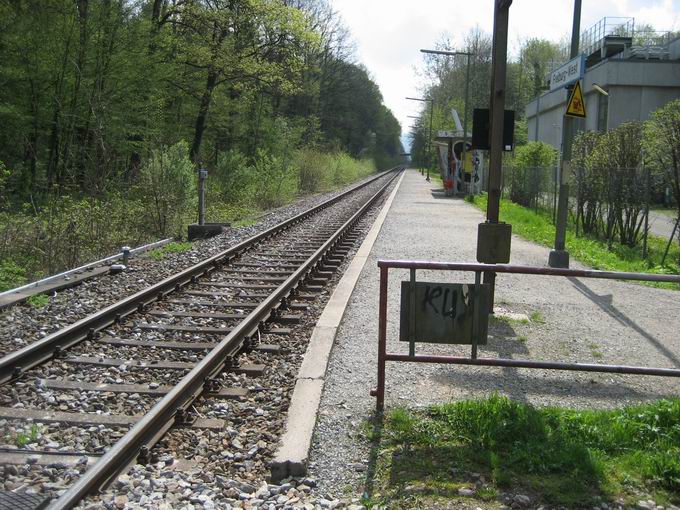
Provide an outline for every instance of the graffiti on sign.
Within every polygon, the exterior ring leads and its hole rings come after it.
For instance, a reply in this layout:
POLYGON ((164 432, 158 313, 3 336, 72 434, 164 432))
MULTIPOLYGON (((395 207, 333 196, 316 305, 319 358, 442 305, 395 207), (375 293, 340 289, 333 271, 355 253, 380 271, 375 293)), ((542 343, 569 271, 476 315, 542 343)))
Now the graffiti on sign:
POLYGON ((489 285, 479 284, 479 297, 475 293, 476 286, 471 284, 461 284, 403 281, 401 285, 400 341, 410 341, 412 337, 415 342, 461 344, 473 344, 473 333, 476 325, 477 344, 486 344, 488 324, 489 285), (415 289, 415 301, 411 296, 412 284, 415 289), (477 318, 475 322, 475 307, 477 318), (415 303, 413 310, 411 303, 415 303))

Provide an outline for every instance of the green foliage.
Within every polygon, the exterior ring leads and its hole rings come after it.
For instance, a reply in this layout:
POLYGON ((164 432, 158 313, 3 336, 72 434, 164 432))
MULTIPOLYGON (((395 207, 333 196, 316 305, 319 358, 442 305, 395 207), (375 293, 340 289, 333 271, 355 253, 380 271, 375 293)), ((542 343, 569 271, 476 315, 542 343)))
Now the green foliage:
POLYGON ((149 257, 155 260, 160 260, 164 259, 167 254, 176 253, 180 253, 188 251, 192 248, 192 244, 189 242, 171 242, 159 248, 154 249, 149 252, 149 257))
POLYGON ((536 208, 540 192, 545 188, 545 181, 556 161, 557 153, 551 146, 543 142, 529 142, 525 145, 517 147, 511 165, 505 168, 508 174, 510 200, 524 206, 536 208))
POLYGON ((36 442, 39 438, 41 434, 41 427, 37 424, 32 424, 27 431, 19 432, 15 435, 14 442, 18 448, 22 448, 28 444, 36 442))
POLYGON ((31 307, 36 308, 43 308, 49 304, 49 297, 45 294, 36 294, 27 298, 26 301, 31 307))
POLYGON ((644 126, 645 149, 648 155, 648 162, 656 171, 665 176, 665 181, 671 189, 674 197, 677 210, 676 217, 680 216, 680 98, 668 103, 651 114, 651 119, 644 126))
POLYGON ((572 148, 572 170, 576 186, 576 222, 585 234, 597 236, 603 231, 603 211, 606 198, 603 193, 605 176, 591 155, 601 143, 602 134, 595 131, 585 131, 577 134, 574 140, 572 148))
MULTIPOLYGON (((572 257, 591 267, 604 270, 630 272, 643 272, 661 274, 680 274, 680 264, 667 263, 665 267, 660 264, 667 240, 653 236, 648 237, 648 257, 644 260, 640 249, 616 244, 610 249, 607 242, 592 237, 576 236, 574 225, 568 224, 566 244, 572 257)), ((513 233, 545 246, 552 246, 555 238, 555 228, 549 215, 543 211, 536 212, 506 200, 501 200, 500 219, 513 225, 513 233)), ((476 197, 474 205, 482 210, 486 210, 488 197, 484 194, 476 197)), ((644 282, 648 285, 680 290, 677 284, 644 282)), ((672 246, 669 257, 676 260, 680 257, 680 247, 672 246)))
POLYGON ((182 141, 172 146, 153 151, 147 163, 142 167, 140 172, 139 191, 148 207, 157 235, 165 238, 169 232, 181 236, 182 214, 196 199, 196 182, 197 178, 194 166, 189 158, 187 142, 182 141))
POLYGON ((622 497, 636 501, 642 491, 664 501, 678 501, 680 484, 678 455, 680 442, 680 400, 661 400, 653 403, 605 411, 538 408, 497 395, 481 400, 469 400, 430 407, 424 411, 394 410, 388 415, 382 436, 375 439, 378 449, 376 470, 378 489, 383 495, 379 502, 395 508, 413 507, 414 488, 427 499, 420 501, 420 507, 436 507, 437 498, 457 497, 457 489, 470 479, 466 472, 482 473, 489 483, 477 488, 477 498, 493 497, 499 487, 512 486, 514 490, 526 490, 543 503, 573 507, 586 507, 602 500, 609 501, 622 497), (452 477, 451 466, 456 468, 452 477))
POLYGON ((11 260, 0 260, 0 292, 14 288, 23 285, 26 281, 26 270, 15 263, 11 260))

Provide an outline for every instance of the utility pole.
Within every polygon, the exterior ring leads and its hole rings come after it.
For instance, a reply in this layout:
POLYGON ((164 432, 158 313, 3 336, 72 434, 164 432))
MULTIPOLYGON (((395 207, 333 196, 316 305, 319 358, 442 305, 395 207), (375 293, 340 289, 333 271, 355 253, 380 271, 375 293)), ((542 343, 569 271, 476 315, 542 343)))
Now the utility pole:
MULTIPOLYGON (((566 181, 570 168, 572 143, 576 126, 576 120, 564 114, 562 134, 562 159, 560 169, 560 181, 559 194, 556 218, 556 228, 554 248, 550 253, 548 263, 549 267, 569 268, 569 254, 566 248, 566 228, 568 212, 569 185, 566 181)), ((582 0, 574 0, 574 9, 570 55, 570 59, 574 59, 579 53, 579 37, 582 0)))
POLYGON ((424 98, 406 97, 406 99, 411 100, 425 102, 430 102, 430 117, 429 128, 428 151, 427 175, 426 180, 429 181, 430 179, 429 173, 430 167, 432 160, 432 134, 433 112, 433 99, 429 98, 424 98))
MULTIPOLYGON (((486 223, 479 224, 477 244, 477 261, 492 264, 509 262, 511 235, 511 225, 499 222, 499 215, 501 191, 501 181, 506 79, 509 9, 513 0, 495 0, 492 63, 492 77, 490 109, 490 147, 489 186, 486 223)), ((490 285, 489 306, 489 312, 493 313, 496 273, 492 271, 484 272, 484 283, 490 285)))
POLYGON ((206 169, 199 163, 198 178, 198 225, 205 225, 205 182, 207 178, 208 173, 206 169))

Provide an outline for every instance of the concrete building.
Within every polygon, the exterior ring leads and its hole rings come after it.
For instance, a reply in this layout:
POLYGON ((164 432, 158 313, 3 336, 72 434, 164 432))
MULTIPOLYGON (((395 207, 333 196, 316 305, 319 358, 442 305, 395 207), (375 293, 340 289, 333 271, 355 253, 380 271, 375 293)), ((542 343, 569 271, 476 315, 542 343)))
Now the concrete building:
MULTIPOLYGON (((673 39, 669 33, 647 37, 636 37, 633 18, 625 18, 625 22, 610 23, 611 18, 606 18, 581 35, 581 47, 585 57, 585 70, 582 84, 587 117, 578 121, 580 130, 604 130, 614 128, 624 122, 649 119, 650 113, 673 99, 680 98, 680 38, 673 39), (596 91, 595 84, 607 92, 608 96, 596 91)), ((564 87, 544 94, 532 100, 526 107, 529 141, 544 141, 559 150, 562 136, 562 123, 569 92, 564 87)))

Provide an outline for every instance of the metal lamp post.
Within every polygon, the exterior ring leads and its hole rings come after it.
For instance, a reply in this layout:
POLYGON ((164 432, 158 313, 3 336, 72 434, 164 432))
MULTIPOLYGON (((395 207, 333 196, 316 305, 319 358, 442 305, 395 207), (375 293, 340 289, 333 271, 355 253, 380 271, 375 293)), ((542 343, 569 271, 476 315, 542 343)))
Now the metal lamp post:
POLYGON ((406 99, 430 103, 430 118, 429 129, 428 150, 428 154, 427 175, 426 180, 430 182, 430 174, 429 176, 430 169, 429 167, 431 163, 432 157, 432 132, 433 110, 433 99, 427 98, 422 98, 406 97, 406 99))
POLYGON ((468 124, 469 96, 470 70, 470 57, 475 54, 468 52, 421 49, 420 51, 424 53, 449 56, 467 56, 466 71, 465 102, 464 111, 463 140, 464 140, 461 158, 462 158, 461 171, 465 173, 465 164, 468 132, 467 128, 468 124))
MULTIPOLYGON (((420 128, 419 127, 418 125, 412 125, 414 126, 409 126, 407 127, 411 130, 416 131, 420 128)), ((416 119, 420 119, 420 117, 416 116, 408 115, 407 118, 416 119)), ((423 170, 421 167, 420 172, 421 170, 421 175, 423 175, 423 170)))

